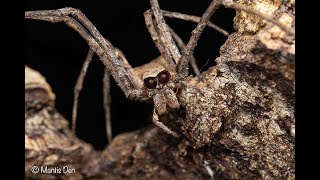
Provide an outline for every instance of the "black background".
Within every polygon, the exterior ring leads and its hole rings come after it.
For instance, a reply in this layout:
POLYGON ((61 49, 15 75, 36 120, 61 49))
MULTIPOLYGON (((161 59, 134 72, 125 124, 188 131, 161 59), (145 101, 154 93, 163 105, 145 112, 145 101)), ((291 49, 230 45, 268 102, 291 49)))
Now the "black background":
MULTIPOLYGON (((45 76, 57 97, 56 102, 56 106, 59 112, 64 115, 67 119, 71 120, 73 97, 73 88, 75 84, 88 50, 88 47, 84 40, 73 30, 69 28, 63 23, 54 24, 46 22, 31 20, 25 20, 24 27, 24 56, 25 64, 38 71, 45 76)), ((144 20, 143 13, 151 7, 148 0, 129 1, 75 1, 71 0, 63 1, 53 1, 43 0, 41 1, 25 1, 25 11, 34 10, 54 9, 66 7, 72 7, 80 9, 92 22, 104 37, 108 39, 114 46, 121 49, 132 66, 139 66, 160 55, 154 44, 145 25, 144 20)), ((77 132, 78 137, 94 145, 95 148, 102 149, 106 144, 105 127, 103 106, 102 89, 103 66, 100 60, 95 56, 92 64, 90 65, 87 76, 84 82, 84 88, 80 96, 78 113, 77 132)), ((151 124, 151 114, 154 107, 150 104, 141 103, 127 100, 121 91, 112 79, 111 95, 112 93, 112 126, 114 135, 124 132, 131 131, 151 124)), ((226 37, 207 27, 201 37, 195 52, 199 67, 203 67, 209 59, 209 63, 203 68, 203 71, 214 64, 214 60, 219 54, 219 48, 225 42, 226 37)), ((161 9, 180 12, 194 15, 201 16, 211 1, 207 0, 198 1, 160 0, 160 5, 161 9)), ((229 32, 233 32, 233 18, 235 14, 233 10, 221 8, 218 12, 216 12, 211 20, 215 23, 229 32)), ((196 25, 195 23, 166 18, 168 23, 182 38, 186 42, 188 41, 192 31, 196 25)))

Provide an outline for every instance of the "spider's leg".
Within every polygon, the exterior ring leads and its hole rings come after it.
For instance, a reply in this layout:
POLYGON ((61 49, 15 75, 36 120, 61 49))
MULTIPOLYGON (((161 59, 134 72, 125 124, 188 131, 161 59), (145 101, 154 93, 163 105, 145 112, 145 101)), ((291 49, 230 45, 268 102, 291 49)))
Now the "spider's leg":
POLYGON ((78 77, 76 84, 74 88, 74 99, 73 103, 72 120, 72 134, 75 135, 76 131, 76 121, 77 117, 78 103, 79 95, 83 87, 83 82, 87 72, 87 70, 89 66, 92 61, 92 58, 94 54, 94 52, 90 47, 86 58, 84 63, 83 64, 80 74, 78 77))
POLYGON ((153 15, 151 10, 147 10, 144 14, 144 16, 145 22, 152 39, 157 47, 161 54, 167 62, 172 70, 174 70, 174 68, 176 65, 176 64, 172 58, 168 48, 169 47, 165 46, 165 42, 164 42, 162 37, 160 36, 156 25, 153 19, 153 15))
POLYGON ((242 10, 247 12, 258 16, 273 23, 281 28, 285 31, 290 35, 295 35, 295 30, 284 25, 280 22, 268 16, 242 4, 237 3, 230 0, 213 0, 201 18, 196 28, 193 30, 192 35, 186 47, 185 51, 183 51, 182 56, 177 66, 177 71, 181 78, 186 77, 188 74, 188 63, 192 54, 203 31, 206 25, 208 24, 209 20, 214 12, 222 5, 226 6, 228 8, 232 8, 238 10, 242 10))
POLYGON ((155 125, 162 129, 163 130, 167 133, 175 137, 179 137, 179 135, 175 132, 170 129, 166 126, 160 121, 159 122, 159 117, 157 113, 156 114, 156 109, 154 109, 153 114, 153 118, 152 118, 155 125))
POLYGON ((111 111, 110 107, 111 103, 110 86, 110 77, 109 72, 107 68, 105 68, 103 80, 103 95, 104 109, 105 113, 106 127, 106 134, 108 141, 108 143, 111 143, 112 137, 112 133, 111 116, 111 111))
POLYGON ((134 70, 122 52, 123 51, 120 51, 117 47, 116 49, 116 55, 119 60, 123 63, 125 69, 128 73, 128 77, 133 84, 134 86, 135 87, 139 89, 143 88, 144 85, 142 80, 135 74, 134 70))
MULTIPOLYGON (((177 44, 180 50, 183 51, 185 48, 186 47, 185 44, 178 34, 168 25, 168 29, 171 34, 173 38, 177 44)), ((197 62, 194 56, 192 55, 190 60, 190 64, 193 69, 194 72, 196 76, 200 77, 200 71, 198 66, 196 62, 197 62)))
MULTIPOLYGON (((147 10, 144 14, 145 20, 145 22, 153 40, 157 47, 160 52, 165 59, 172 68, 175 66, 175 63, 173 63, 172 59, 169 53, 168 54, 169 50, 165 49, 166 46, 165 46, 163 41, 160 40, 162 40, 155 28, 155 20, 151 17, 153 17, 152 11, 151 10, 147 10)), ((185 43, 183 41, 179 36, 179 35, 175 33, 173 29, 168 25, 167 24, 167 28, 175 42, 177 43, 177 45, 181 51, 183 51, 185 47, 185 43)), ((196 75, 199 76, 200 74, 200 72, 195 59, 193 55, 190 62, 193 69, 196 75)))
POLYGON ((150 0, 151 8, 153 14, 159 31, 160 38, 162 38, 165 46, 169 51, 175 62, 175 63, 179 63, 178 62, 181 57, 180 51, 179 51, 177 46, 174 41, 168 29, 167 25, 161 12, 158 0, 150 0))
MULTIPOLYGON (((200 17, 192 15, 185 14, 177 12, 173 12, 169 11, 161 10, 162 15, 166 17, 174 18, 192 22, 199 23, 201 19, 200 17)), ((227 31, 216 25, 210 21, 208 21, 207 24, 207 26, 226 36, 229 36, 229 33, 227 31)))
POLYGON ((73 8, 63 8, 56 10, 51 10, 33 11, 25 12, 25 18, 32 19, 42 20, 52 22, 54 23, 59 22, 64 22, 70 27, 78 32, 86 41, 95 53, 99 56, 101 60, 112 75, 115 80, 126 96, 130 99, 139 99, 143 97, 142 90, 137 87, 130 81, 129 76, 132 76, 126 70, 123 62, 118 60, 117 58, 115 49, 112 44, 101 35, 95 27, 85 16, 81 11, 73 8))
MULTIPOLYGON (((196 29, 199 31, 198 36, 196 36, 196 39, 192 40, 194 35, 194 31, 187 46, 183 51, 183 57, 180 53, 174 41, 167 24, 166 24, 164 19, 162 13, 166 13, 170 16, 180 17, 184 15, 161 11, 157 0, 150 0, 151 5, 152 7, 152 11, 145 11, 145 17, 146 23, 149 30, 154 40, 158 38, 154 38, 153 34, 157 34, 162 41, 162 45, 166 51, 166 55, 171 55, 175 61, 177 65, 176 69, 181 79, 185 77, 189 74, 188 65, 192 55, 193 55, 193 51, 202 32, 214 11, 216 9, 220 6, 219 2, 215 2, 213 6, 211 4, 205 14, 207 19, 203 19, 203 16, 200 20, 194 17, 191 17, 187 15, 181 19, 189 18, 187 19, 195 21, 200 21, 196 29), (152 28, 152 15, 154 16, 159 32, 152 32, 156 28, 152 28), (210 13, 209 10, 213 10, 210 13)), ((195 69, 195 73, 200 74, 196 65, 192 59, 192 67, 195 69)), ((211 27, 214 24, 210 23, 211 27)), ((221 29, 218 30, 221 32, 221 29)))
MULTIPOLYGON (((109 143, 111 143, 112 138, 111 111, 110 107, 111 103, 110 88, 110 77, 109 72, 107 68, 105 68, 103 82, 103 94, 104 100, 103 98, 104 103, 104 107, 106 123, 106 132, 107 138, 109 143)), ((123 62, 125 68, 129 75, 128 77, 134 85, 136 87, 142 88, 143 84, 143 83, 140 78, 139 78, 134 74, 132 66, 129 63, 122 52, 118 49, 116 47, 116 55, 119 60, 123 62)))
POLYGON ((194 30, 192 32, 192 36, 191 36, 189 41, 186 46, 185 50, 183 52, 178 64, 177 65, 177 71, 180 77, 181 78, 182 78, 186 77, 189 73, 188 67, 190 58, 193 54, 194 50, 201 35, 208 22, 215 11, 219 8, 221 4, 220 1, 222 0, 213 0, 201 18, 198 24, 194 30))
MULTIPOLYGON (((166 56, 170 56, 166 59, 171 59, 168 48, 166 51, 165 47, 167 47, 163 44, 166 42, 158 42, 161 41, 161 37, 159 40, 159 35, 155 28, 157 26, 155 26, 157 22, 154 22, 153 16, 153 12, 151 10, 147 10, 144 15, 147 27, 151 35, 151 36, 162 55, 166 56)), ((200 22, 200 17, 184 14, 176 12, 173 12, 161 10, 162 15, 167 17, 180 19, 188 21, 196 22, 200 22)), ((173 30, 169 25, 167 25, 167 29, 170 33, 172 37, 177 44, 180 50, 183 51, 185 47, 185 43, 182 40, 173 30)), ((193 55, 192 54, 190 61, 191 66, 197 76, 200 76, 200 72, 195 59, 193 55)), ((208 26, 221 33, 226 36, 230 35, 229 34, 229 33, 221 28, 214 24, 209 21, 208 26)))
MULTIPOLYGON (((169 50, 165 50, 165 45, 164 47, 163 42, 158 42, 160 41, 158 33, 155 28, 155 23, 153 18, 153 14, 151 10, 147 10, 144 14, 146 24, 151 36, 160 52, 164 57, 168 57, 165 59, 171 59, 171 58, 170 54, 166 53, 169 50)), ((161 10, 162 15, 167 17, 180 19, 188 21, 196 22, 199 23, 201 18, 196 16, 184 14, 176 12, 173 12, 161 10)), ((185 48, 185 44, 184 43, 181 39, 173 30, 168 24, 167 26, 168 30, 172 36, 172 37, 181 51, 185 48)), ((229 36, 229 33, 223 29, 209 21, 208 23, 208 27, 210 27, 226 36, 229 36)), ((199 76, 199 68, 197 67, 195 58, 192 56, 190 60, 190 63, 197 76, 199 76)))
MULTIPOLYGON (((155 23, 153 17, 152 11, 150 10, 149 10, 144 13, 146 24, 147 26, 152 38, 160 51, 161 52, 165 51, 164 48, 160 48, 165 46, 159 43, 159 36, 155 29, 154 24, 155 23)), ((189 15, 176 12, 173 12, 161 10, 161 14, 168 17, 173 18, 181 19, 186 21, 199 22, 201 18, 196 16, 189 15)), ((168 25, 167 24, 167 28, 175 42, 176 42, 181 52, 185 49, 185 44, 182 40, 177 33, 175 33, 173 29, 168 25)), ((196 63, 196 60, 192 54, 190 61, 191 66, 193 70, 197 76, 200 76, 200 73, 199 68, 196 63)), ((209 21, 208 26, 226 36, 229 36, 229 33, 223 29, 209 21)), ((162 53, 160 54, 164 54, 166 53, 162 53)), ((169 55, 168 53, 167 56, 169 55)))

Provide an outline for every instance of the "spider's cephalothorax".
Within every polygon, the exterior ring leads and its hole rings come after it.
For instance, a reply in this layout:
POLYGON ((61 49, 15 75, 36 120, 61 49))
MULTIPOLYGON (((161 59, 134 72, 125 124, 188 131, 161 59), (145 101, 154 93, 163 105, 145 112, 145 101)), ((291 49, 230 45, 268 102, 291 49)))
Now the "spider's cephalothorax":
POLYGON ((167 108, 176 109, 180 107, 179 103, 174 91, 175 87, 175 81, 174 83, 175 74, 162 57, 161 56, 147 64, 134 68, 135 74, 143 81, 144 87, 144 95, 152 98, 155 105, 156 112, 160 115, 167 113, 169 109, 167 108))
POLYGON ((161 55, 159 57, 148 63, 138 67, 134 68, 132 73, 134 78, 136 82, 140 82, 140 88, 142 92, 143 99, 148 101, 152 99, 154 105, 153 120, 155 124, 159 126, 167 132, 175 136, 179 135, 168 128, 163 124, 159 120, 158 115, 163 115, 168 113, 172 109, 176 109, 180 108, 180 103, 179 105, 178 99, 176 95, 176 85, 175 78, 176 74, 173 68, 170 67, 165 59, 161 55))

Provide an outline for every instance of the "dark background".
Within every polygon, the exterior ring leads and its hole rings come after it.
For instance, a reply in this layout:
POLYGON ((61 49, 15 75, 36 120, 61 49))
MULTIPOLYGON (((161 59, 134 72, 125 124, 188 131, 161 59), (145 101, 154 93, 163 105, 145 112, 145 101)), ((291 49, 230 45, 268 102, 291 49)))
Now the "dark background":
MULTIPOLYGON (((73 89, 87 53, 88 47, 84 40, 73 30, 62 23, 54 24, 46 22, 31 20, 25 20, 24 53, 25 64, 38 71, 45 76, 57 97, 56 104, 57 110, 70 121, 72 115, 73 89)), ((71 0, 61 1, 44 0, 40 1, 25 1, 25 11, 34 10, 55 9, 69 6, 80 9, 92 22, 104 37, 108 39, 114 46, 122 50, 126 57, 133 67, 141 65, 157 57, 159 53, 154 44, 144 23, 143 13, 150 8, 149 0, 127 1, 75 1, 71 0)), ((80 95, 77 124, 77 133, 78 137, 92 144, 98 149, 102 149, 107 143, 105 132, 105 127, 102 92, 103 65, 96 55, 88 70, 87 76, 84 82, 84 89, 80 95)), ((132 131, 151 124, 152 105, 127 100, 121 90, 112 79, 111 93, 112 97, 112 127, 114 135, 124 132, 132 131)), ((219 55, 219 48, 227 38, 212 29, 206 28, 194 53, 200 67, 209 62, 202 70, 214 65, 214 59, 219 55)), ((211 1, 207 0, 198 1, 194 0, 187 1, 173 0, 159 0, 161 9, 200 16, 202 15, 211 1)), ((233 10, 222 8, 213 15, 212 21, 229 32, 233 32, 232 21, 235 14, 233 10)), ((166 18, 168 23, 182 38, 187 43, 192 31, 197 24, 180 20, 166 18)))

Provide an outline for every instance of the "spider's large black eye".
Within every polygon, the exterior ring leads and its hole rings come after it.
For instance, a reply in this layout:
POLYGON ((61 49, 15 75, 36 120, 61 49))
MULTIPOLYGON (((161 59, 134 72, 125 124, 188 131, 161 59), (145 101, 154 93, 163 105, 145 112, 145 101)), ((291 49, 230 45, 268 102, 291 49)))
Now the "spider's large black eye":
POLYGON ((152 89, 154 89, 157 85, 157 79, 154 77, 149 77, 144 79, 144 84, 147 88, 152 89))
POLYGON ((162 84, 166 84, 170 79, 170 73, 167 71, 165 70, 161 72, 157 75, 158 82, 162 84))

